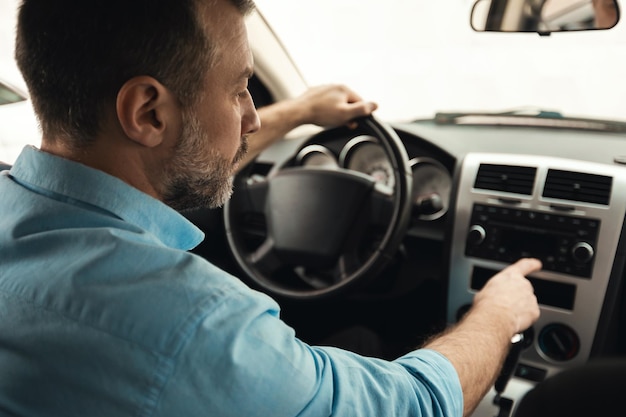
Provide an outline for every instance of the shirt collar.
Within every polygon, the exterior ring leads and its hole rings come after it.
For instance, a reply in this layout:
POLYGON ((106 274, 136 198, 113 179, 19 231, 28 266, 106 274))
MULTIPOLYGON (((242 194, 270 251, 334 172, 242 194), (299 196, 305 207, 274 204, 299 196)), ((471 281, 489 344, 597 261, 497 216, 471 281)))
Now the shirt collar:
POLYGON ((86 204, 108 212, 155 235, 161 242, 170 247, 183 250, 190 250, 199 244, 204 238, 204 233, 175 210, 156 199, 127 184, 120 179, 82 164, 41 151, 32 146, 25 146, 9 173, 19 182, 49 194, 56 194, 68 201, 86 204))

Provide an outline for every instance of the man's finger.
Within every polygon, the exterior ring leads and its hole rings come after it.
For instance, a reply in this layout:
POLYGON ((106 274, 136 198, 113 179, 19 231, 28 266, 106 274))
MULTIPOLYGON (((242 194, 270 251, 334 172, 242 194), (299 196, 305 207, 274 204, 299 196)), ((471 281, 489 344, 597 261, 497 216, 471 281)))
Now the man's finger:
POLYGON ((533 258, 522 258, 515 263, 508 267, 515 269, 525 276, 533 272, 537 272, 542 268, 542 264, 540 260, 533 258))

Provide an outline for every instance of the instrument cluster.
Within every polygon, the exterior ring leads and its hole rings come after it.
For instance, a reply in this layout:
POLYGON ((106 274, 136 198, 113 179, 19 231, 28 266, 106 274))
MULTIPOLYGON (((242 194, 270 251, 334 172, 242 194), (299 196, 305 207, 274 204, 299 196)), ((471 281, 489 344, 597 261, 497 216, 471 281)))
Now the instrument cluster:
MULTIPOLYGON (((327 147, 319 144, 312 144, 303 148, 296 156, 296 163, 301 166, 334 169, 346 169, 362 173, 371 177, 384 189, 392 190, 395 184, 394 171, 385 151, 376 138, 364 135, 352 138, 343 146, 338 154, 327 147)), ((432 158, 426 157, 416 157, 408 161, 412 169, 413 179, 412 197, 416 216, 422 220, 434 220, 444 215, 449 207, 452 182, 451 175, 444 165, 432 158)))

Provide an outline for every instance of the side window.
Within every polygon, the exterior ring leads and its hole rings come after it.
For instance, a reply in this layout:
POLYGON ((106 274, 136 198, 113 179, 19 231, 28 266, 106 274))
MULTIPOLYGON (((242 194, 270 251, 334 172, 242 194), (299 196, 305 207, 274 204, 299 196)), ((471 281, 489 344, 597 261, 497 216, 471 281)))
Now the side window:
POLYGON ((275 99, 267 88, 259 79, 255 74, 249 81, 248 89, 254 101, 256 109, 273 103, 274 103, 275 99))
POLYGON ((9 104, 26 100, 27 99, 15 90, 4 84, 0 81, 0 105, 9 104))

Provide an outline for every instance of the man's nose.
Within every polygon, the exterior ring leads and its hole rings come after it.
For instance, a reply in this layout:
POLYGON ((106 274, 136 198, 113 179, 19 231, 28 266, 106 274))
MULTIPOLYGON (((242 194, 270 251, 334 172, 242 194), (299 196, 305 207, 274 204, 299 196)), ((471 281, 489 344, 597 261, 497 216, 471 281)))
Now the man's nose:
POLYGON ((242 130, 245 135, 253 134, 259 130, 261 126, 261 122, 258 114, 255 107, 251 95, 248 101, 248 105, 245 111, 244 116, 242 119, 242 130))

